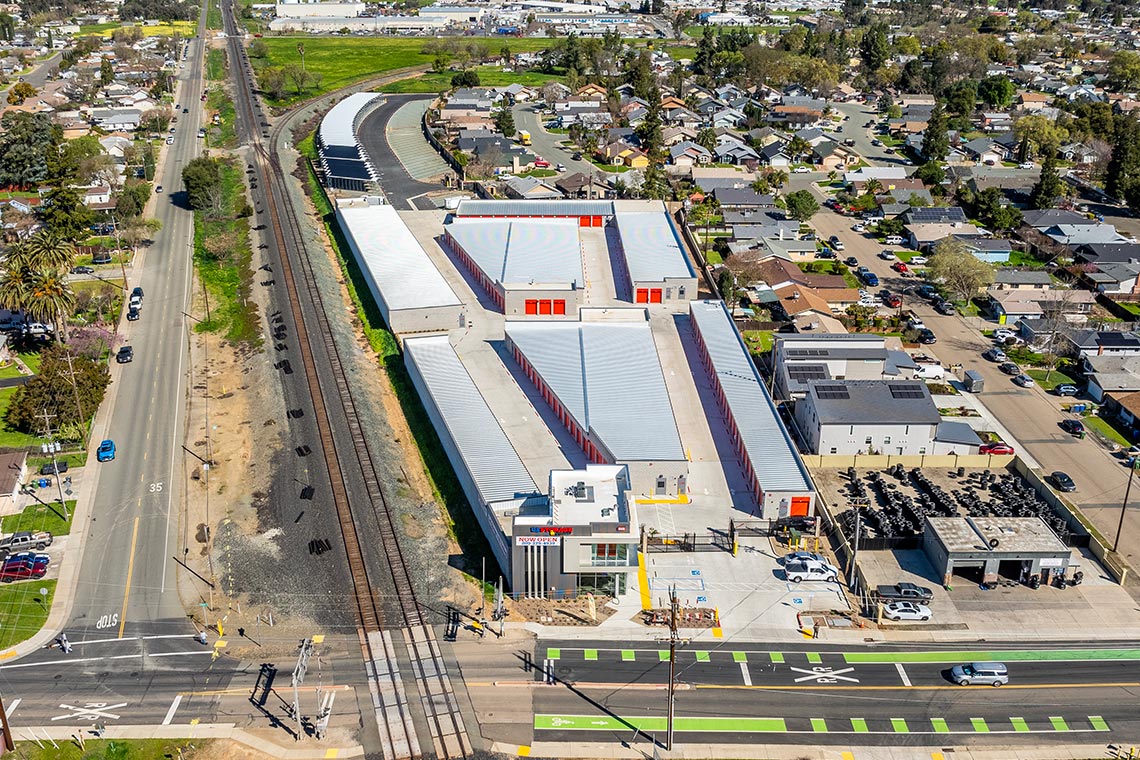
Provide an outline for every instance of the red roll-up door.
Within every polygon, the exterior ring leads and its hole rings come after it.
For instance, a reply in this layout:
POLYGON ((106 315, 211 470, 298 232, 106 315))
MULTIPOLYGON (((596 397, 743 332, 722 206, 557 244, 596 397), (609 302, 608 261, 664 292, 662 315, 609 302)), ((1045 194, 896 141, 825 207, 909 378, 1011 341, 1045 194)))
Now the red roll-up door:
POLYGON ((637 303, 649 303, 649 289, 637 289, 636 294, 636 299, 635 299, 637 303))
POLYGON ((603 225, 603 216, 594 216, 592 219, 592 226, 601 228, 603 225))
POLYGON ((539 303, 539 315, 550 315, 552 312, 552 306, 550 300, 540 300, 539 303))
POLYGON ((649 303, 662 303, 662 295, 663 291, 659 288, 655 288, 650 290, 650 296, 649 303))
POLYGON ((808 516, 810 505, 810 497, 794 497, 791 499, 790 516, 808 516))
POLYGON ((566 315, 566 309, 565 300, 554 300, 553 303, 553 311, 554 315, 566 315))
POLYGON ((591 217, 587 216, 579 217, 579 223, 580 227, 591 227, 591 217))
POLYGON ((538 300, 525 300, 525 314, 530 315, 538 315, 538 300))

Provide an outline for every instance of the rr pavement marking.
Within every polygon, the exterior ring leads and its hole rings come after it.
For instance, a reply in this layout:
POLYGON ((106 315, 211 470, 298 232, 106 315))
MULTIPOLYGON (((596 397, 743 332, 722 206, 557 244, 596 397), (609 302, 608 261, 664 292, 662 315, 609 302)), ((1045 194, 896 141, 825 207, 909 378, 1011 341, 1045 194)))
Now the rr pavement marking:
POLYGON ((598 660, 598 651, 595 649, 586 649, 584 653, 584 659, 588 661, 594 661, 598 660))
POLYGON ((172 702, 163 720, 162 725, 170 725, 182 699, 182 695, 177 695, 172 702))
POLYGON ((660 662, 668 662, 670 658, 669 651, 667 650, 658 650, 658 656, 660 662))
POLYGON ((808 662, 814 664, 820 664, 822 661, 821 655, 819 653, 809 652, 806 655, 808 662))
POLYGON ((826 720, 821 718, 813 718, 811 719, 812 730, 816 732, 828 732, 826 720))
POLYGON ((1093 728, 1098 731, 1106 731, 1110 730, 1106 721, 1100 716, 1089 716, 1089 721, 1093 728))
POLYGON ((780 664, 785 662, 784 654, 777 652, 769 652, 770 659, 773 664, 780 664))
POLYGON ((851 720, 852 728, 855 733, 868 733, 868 727, 865 719, 857 718, 852 718, 851 720))
POLYGON ((1070 729, 1064 718, 1059 716, 1050 716, 1049 719, 1054 729, 1058 731, 1069 731, 1070 729))
POLYGON ((548 647, 547 652, 546 659, 556 660, 560 659, 561 649, 549 648, 548 647))
MULTIPOLYGON (((124 633, 127 609, 133 572, 133 566, 137 541, 138 528, 140 518, 136 516, 133 527, 127 574, 119 626, 118 637, 122 638, 124 633)), ((138 504, 141 508, 141 497, 138 504)))
POLYGON ((634 650, 622 650, 621 654, 623 661, 635 661, 636 657, 634 650))
POLYGON ((751 686, 752 682, 747 663, 745 662, 740 662, 739 666, 741 670, 743 680, 745 685, 751 686))
POLYGON ((903 663, 896 663, 895 665, 902 682, 904 686, 908 687, 912 686, 912 684, 902 664, 903 663))
POLYGON ((735 662, 742 663, 747 663, 747 656, 745 652, 740 652, 736 651, 738 652, 733 652, 733 658, 735 662))
POLYGON ((710 653, 706 650, 697 650, 695 654, 696 654, 696 660, 699 662, 710 662, 710 653))
POLYGON ((909 733, 910 731, 905 719, 901 718, 890 718, 893 729, 897 733, 909 733))
POLYGON ((983 718, 971 718, 971 723, 974 730, 979 733, 989 733, 990 729, 985 719, 983 718))
POLYGON ((1015 732, 1029 732, 1030 729, 1026 721, 1023 717, 1011 717, 1010 720, 1015 732))
POLYGON ((945 719, 939 718, 932 718, 931 723, 935 732, 938 733, 949 733, 949 729, 945 719))

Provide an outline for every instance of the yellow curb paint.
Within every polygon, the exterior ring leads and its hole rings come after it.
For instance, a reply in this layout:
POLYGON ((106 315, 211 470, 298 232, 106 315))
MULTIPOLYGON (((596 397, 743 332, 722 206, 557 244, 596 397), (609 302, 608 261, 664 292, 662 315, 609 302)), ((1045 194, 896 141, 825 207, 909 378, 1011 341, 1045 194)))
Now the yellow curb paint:
POLYGON ((517 754, 521 757, 529 757, 531 749, 530 746, 523 745, 518 747, 517 754))
POLYGON ((311 640, 313 644, 319 644, 323 643, 325 636, 322 634, 319 634, 312 636, 311 640))
POLYGON ((854 760, 854 754, 849 751, 843 751, 841 755, 842 760, 854 760))
POLYGON ((14 650, 10 650, 0 654, 0 660, 5 660, 13 658, 17 656, 17 652, 14 650))
POLYGON ((331 748, 326 750, 324 757, 327 758, 337 758, 339 755, 339 748, 331 748))
POLYGON ((712 634, 713 638, 723 638, 723 633, 722 629, 718 627, 712 629, 712 634))
POLYGON ((651 609, 652 603, 647 575, 646 562, 646 557, 644 553, 639 552, 638 557, 638 580, 642 609, 647 610, 651 609))

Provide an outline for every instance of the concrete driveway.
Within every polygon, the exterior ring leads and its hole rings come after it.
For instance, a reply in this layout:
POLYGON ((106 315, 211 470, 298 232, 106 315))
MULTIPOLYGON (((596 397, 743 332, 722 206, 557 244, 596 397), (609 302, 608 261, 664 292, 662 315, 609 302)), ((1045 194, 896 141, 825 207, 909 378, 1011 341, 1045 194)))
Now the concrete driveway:
MULTIPOLYGON (((1026 450, 1039 462, 1044 473, 1062 469, 1074 478, 1079 490, 1067 496, 1083 510, 1098 529, 1111 543, 1115 538, 1128 472, 1121 462, 1090 437, 1080 440, 1062 431, 1059 422, 1068 416, 1060 407, 1069 401, 1048 394, 1038 387, 1024 389, 1013 384, 1010 377, 1000 372, 996 364, 983 359, 980 354, 993 344, 959 316, 944 316, 935 312, 928 302, 916 296, 903 294, 903 308, 914 310, 938 337, 937 345, 921 347, 924 353, 934 353, 945 365, 956 364, 980 372, 985 380, 985 388, 979 398, 1016 439, 1017 445, 1026 450)), ((884 248, 899 250, 899 246, 884 246, 872 238, 852 231, 855 218, 838 215, 825 207, 811 220, 822 240, 837 234, 845 246, 842 257, 853 256, 879 276, 880 286, 901 294, 904 288, 922 283, 918 278, 901 276, 890 268, 891 263, 876 256, 884 248)), ((1131 566, 1140 566, 1140 489, 1139 484, 1130 497, 1130 507, 1126 516, 1120 549, 1131 566)))

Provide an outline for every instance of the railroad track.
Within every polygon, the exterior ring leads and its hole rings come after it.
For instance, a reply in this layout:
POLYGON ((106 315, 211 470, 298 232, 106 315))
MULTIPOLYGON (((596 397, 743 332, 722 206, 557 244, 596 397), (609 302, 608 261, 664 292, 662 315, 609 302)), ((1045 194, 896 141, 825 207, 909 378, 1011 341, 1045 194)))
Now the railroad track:
POLYGON ((394 527, 396 516, 384 493, 314 273, 305 249, 304 238, 296 211, 288 199, 285 172, 275 151, 269 148, 280 136, 281 126, 264 133, 254 102, 254 76, 243 49, 231 7, 227 2, 223 13, 232 70, 237 78, 235 97, 239 117, 246 122, 246 136, 261 166, 269 175, 261 185, 270 229, 280 254, 281 276, 287 290, 308 389, 312 399, 321 446, 329 472, 333 496, 353 587, 360 636, 384 757, 396 760, 425 756, 399 670, 393 632, 399 633, 419 691, 420 708, 431 738, 431 756, 442 758, 466 758, 473 752, 441 651, 430 626, 425 622, 402 547, 394 527), (370 518, 378 532, 400 619, 387 621, 363 552, 357 520, 370 518), (343 458, 334 438, 330 410, 343 414, 352 444, 351 455, 343 458), (357 473, 367 494, 364 514, 355 514, 348 495, 350 478, 357 473), (327 372, 335 382, 326 394, 314 356, 318 348, 323 351, 327 372), (302 293, 313 308, 302 309, 302 293))

